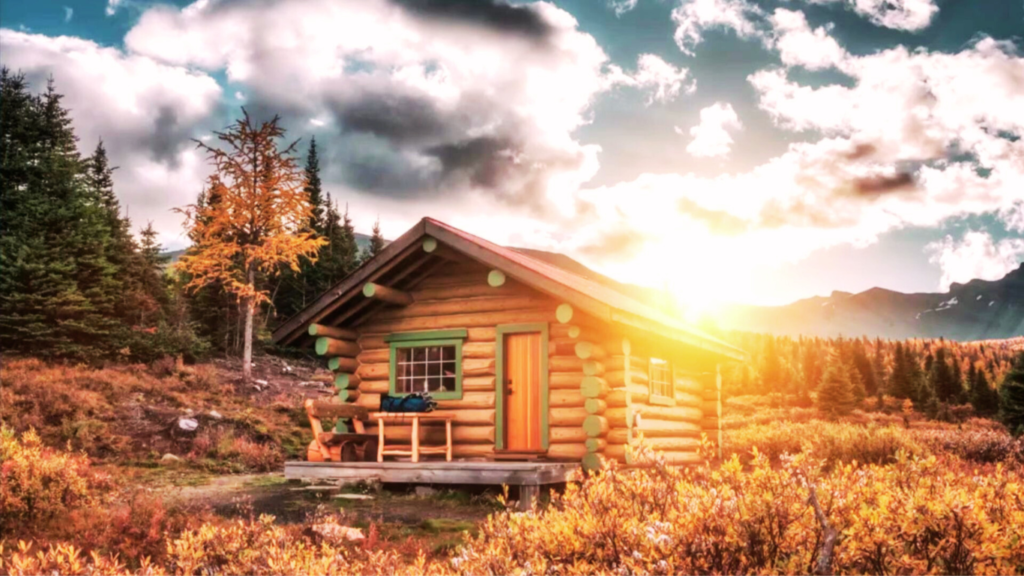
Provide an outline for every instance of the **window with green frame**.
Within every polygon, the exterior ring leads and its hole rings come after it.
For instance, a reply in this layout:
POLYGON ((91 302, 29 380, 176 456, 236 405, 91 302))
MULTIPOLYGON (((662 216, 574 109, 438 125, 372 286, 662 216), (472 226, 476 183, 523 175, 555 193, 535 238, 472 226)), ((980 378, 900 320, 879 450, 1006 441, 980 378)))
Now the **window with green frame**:
POLYGON ((651 357, 649 363, 649 399, 651 404, 665 404, 674 405, 674 389, 673 374, 671 365, 667 360, 651 357))
POLYGON ((462 399, 462 344, 467 335, 465 330, 438 331, 392 334, 385 338, 390 347, 389 394, 398 396, 419 392, 429 392, 435 399, 462 399))

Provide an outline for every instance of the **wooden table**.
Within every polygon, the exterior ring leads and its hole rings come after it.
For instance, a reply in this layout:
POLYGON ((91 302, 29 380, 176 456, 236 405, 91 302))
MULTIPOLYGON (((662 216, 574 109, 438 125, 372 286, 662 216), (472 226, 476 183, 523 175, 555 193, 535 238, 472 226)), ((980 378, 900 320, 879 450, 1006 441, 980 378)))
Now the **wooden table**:
POLYGON ((377 462, 383 462, 383 456, 411 456, 412 462, 419 462, 419 454, 444 454, 449 463, 452 459, 452 419, 451 415, 433 414, 429 412, 417 413, 378 412, 370 414, 370 418, 376 420, 378 424, 378 447, 377 462), (412 428, 411 435, 411 450, 388 449, 385 444, 385 429, 386 423, 397 424, 411 423, 412 428), (420 421, 427 422, 445 422, 446 440, 444 446, 437 446, 421 447, 419 437, 420 421))

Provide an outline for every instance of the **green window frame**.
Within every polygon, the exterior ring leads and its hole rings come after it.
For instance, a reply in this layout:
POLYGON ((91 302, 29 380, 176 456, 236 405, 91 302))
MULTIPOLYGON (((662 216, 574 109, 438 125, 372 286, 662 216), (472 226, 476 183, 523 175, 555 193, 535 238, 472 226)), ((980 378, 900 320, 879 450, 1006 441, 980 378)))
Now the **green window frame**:
MULTIPOLYGON (((385 341, 390 344, 389 363, 389 394, 393 396, 405 396, 412 392, 398 390, 400 359, 401 353, 405 350, 417 348, 446 347, 451 345, 454 349, 454 390, 430 391, 431 396, 439 400, 456 400, 462 398, 462 378, 463 372, 462 359, 462 346, 467 334, 467 330, 444 330, 436 331, 391 334, 385 337, 385 341)), ((443 370, 443 364, 450 361, 442 357, 439 361, 423 360, 426 366, 440 364, 443 370)), ((427 378, 431 376, 428 371, 427 378)))
POLYGON ((648 371, 649 403, 651 404, 675 406, 674 389, 674 374, 672 364, 667 360, 651 357, 648 362, 648 371))

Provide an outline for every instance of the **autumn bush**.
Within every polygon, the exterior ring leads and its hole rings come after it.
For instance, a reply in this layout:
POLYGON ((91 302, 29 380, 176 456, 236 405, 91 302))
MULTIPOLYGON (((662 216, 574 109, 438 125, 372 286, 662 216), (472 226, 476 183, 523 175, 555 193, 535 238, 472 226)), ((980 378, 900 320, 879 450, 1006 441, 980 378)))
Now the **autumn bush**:
POLYGON ((46 448, 32 429, 18 437, 11 428, 4 426, 0 430, 0 513, 0 535, 21 532, 63 516, 72 510, 90 506, 99 498, 99 492, 109 486, 109 478, 93 471, 86 455, 46 448))
POLYGON ((894 462, 901 451, 907 455, 920 456, 930 454, 929 450, 912 435, 900 428, 891 426, 860 425, 840 422, 812 421, 806 423, 776 422, 726 431, 724 435, 723 452, 727 455, 736 454, 742 462, 753 458, 754 449, 772 461, 777 461, 785 454, 807 453, 825 462, 829 465, 844 462, 883 464, 894 462))

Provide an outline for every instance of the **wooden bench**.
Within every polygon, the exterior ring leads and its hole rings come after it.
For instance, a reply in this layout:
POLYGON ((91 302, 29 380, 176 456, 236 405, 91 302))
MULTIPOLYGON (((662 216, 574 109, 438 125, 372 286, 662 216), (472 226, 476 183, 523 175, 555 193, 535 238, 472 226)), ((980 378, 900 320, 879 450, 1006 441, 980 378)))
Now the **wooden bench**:
POLYGON ((357 405, 307 399, 304 404, 313 433, 313 440, 307 449, 307 460, 311 462, 341 462, 374 461, 378 453, 378 435, 366 433, 364 423, 368 420, 369 412, 367 408, 357 405), (351 419, 355 433, 324 432, 321 418, 351 419))
POLYGON ((383 457, 388 455, 399 456, 411 456, 412 462, 417 463, 421 454, 445 454, 446 461, 450 462, 452 458, 452 418, 451 414, 417 413, 375 412, 369 417, 378 422, 377 462, 383 462, 383 457), (411 423, 412 428, 411 433, 411 449, 390 448, 385 445, 385 427, 386 423, 398 424, 411 423), (446 441, 444 446, 436 446, 424 447, 420 445, 419 430, 421 422, 445 422, 446 441))

